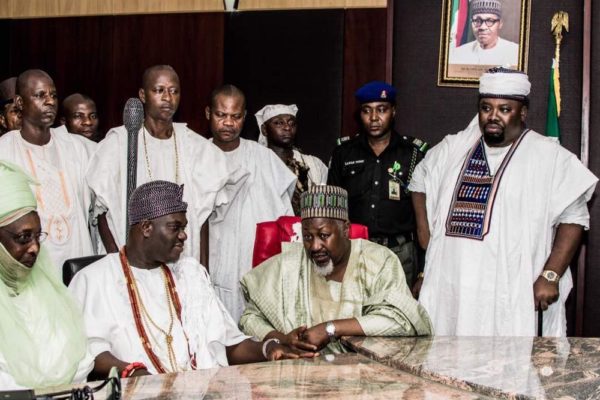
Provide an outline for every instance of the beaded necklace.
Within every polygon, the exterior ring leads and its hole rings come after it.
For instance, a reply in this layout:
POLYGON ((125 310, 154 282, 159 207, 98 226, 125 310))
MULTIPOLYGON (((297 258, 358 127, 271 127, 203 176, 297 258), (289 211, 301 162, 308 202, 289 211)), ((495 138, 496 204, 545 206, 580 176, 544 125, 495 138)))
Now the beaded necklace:
POLYGON ((163 263, 160 267, 163 275, 170 317, 169 327, 167 331, 159 327, 150 316, 142 300, 134 277, 126 255, 125 246, 120 250, 120 260, 127 283, 127 287, 131 306, 137 331, 145 351, 158 373, 173 372, 178 372, 177 363, 173 346, 172 328, 173 326, 173 308, 181 325, 188 349, 188 353, 192 370, 196 370, 196 356, 191 354, 188 337, 183 328, 181 313, 182 308, 173 277, 170 270, 163 263), (164 335, 167 346, 167 350, 171 371, 167 371, 156 354, 153 350, 151 341, 145 329, 143 319, 148 322, 164 335))
MULTIPOLYGON (((147 146, 146 135, 147 129, 143 125, 143 143, 145 159, 146 170, 149 181, 154 181, 151 169, 150 164, 147 146)), ((174 183, 179 184, 179 157, 176 136, 175 130, 173 128, 172 138, 173 136, 174 149, 175 161, 174 165, 175 171, 175 179, 174 183)))

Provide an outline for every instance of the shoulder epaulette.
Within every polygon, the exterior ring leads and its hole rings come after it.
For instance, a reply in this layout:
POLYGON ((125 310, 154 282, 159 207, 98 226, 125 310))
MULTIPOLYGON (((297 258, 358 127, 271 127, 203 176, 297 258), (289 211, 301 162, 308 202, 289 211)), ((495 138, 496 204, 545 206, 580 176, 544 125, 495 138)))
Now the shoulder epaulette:
POLYGON ((337 144, 338 146, 348 142, 352 140, 353 138, 359 136, 357 135, 353 137, 349 136, 343 136, 337 139, 337 144))
POLYGON ((429 144, 426 142, 418 138, 412 138, 412 142, 411 140, 412 145, 418 149, 418 150, 424 154, 426 153, 429 147, 429 144))

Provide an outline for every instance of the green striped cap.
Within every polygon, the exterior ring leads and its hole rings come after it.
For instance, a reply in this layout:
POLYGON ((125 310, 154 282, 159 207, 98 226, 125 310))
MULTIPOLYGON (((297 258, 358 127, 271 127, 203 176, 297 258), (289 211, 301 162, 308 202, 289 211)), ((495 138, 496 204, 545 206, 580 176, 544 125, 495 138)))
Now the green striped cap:
POLYGON ((300 203, 302 219, 317 218, 330 218, 348 221, 348 196, 347 191, 340 187, 327 185, 315 185, 301 195, 300 203))

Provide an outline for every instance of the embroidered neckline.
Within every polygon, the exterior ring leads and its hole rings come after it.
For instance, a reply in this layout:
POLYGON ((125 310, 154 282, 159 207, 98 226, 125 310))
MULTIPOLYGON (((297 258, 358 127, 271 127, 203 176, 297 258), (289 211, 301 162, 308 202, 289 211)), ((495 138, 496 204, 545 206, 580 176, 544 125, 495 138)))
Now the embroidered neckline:
POLYGON ((473 145, 463 165, 456 184, 446 223, 446 235, 471 239, 482 240, 489 231, 493 207, 500 182, 508 164, 514 153, 529 130, 527 129, 514 141, 502 162, 495 175, 491 175, 486 155, 482 137, 473 145))

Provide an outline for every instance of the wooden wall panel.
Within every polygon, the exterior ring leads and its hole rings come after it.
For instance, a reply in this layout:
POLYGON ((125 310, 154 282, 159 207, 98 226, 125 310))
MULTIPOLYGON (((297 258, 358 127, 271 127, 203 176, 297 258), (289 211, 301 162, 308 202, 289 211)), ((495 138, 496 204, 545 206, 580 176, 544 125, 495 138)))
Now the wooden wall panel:
POLYGON ((344 35, 344 60, 343 103, 342 128, 339 136, 354 136, 359 130, 359 125, 356 118, 356 112, 359 106, 354 96, 355 91, 365 83, 374 80, 385 80, 386 64, 386 9, 355 10, 349 9, 345 12, 344 35))
MULTIPOLYGON (((51 17, 107 15, 169 13, 224 11, 224 0, 1 0, 0 5, 0 18, 28 18, 51 17)), ((239 0, 239 10, 277 9, 279 10, 292 9, 359 8, 386 7, 386 0, 239 0)))
POLYGON ((104 0, 86 0, 82 1, 72 0, 5 0, 10 6, 10 14, 7 15, 13 18, 57 17, 92 15, 105 15, 112 13, 112 1, 104 0))
POLYGON ((111 109, 111 120, 119 120, 122 108, 127 98, 136 96, 141 83, 142 73, 147 67, 158 64, 169 64, 177 71, 181 82, 182 94, 180 107, 175 119, 189 124, 191 128, 199 132, 206 132, 207 124, 202 113, 209 93, 222 79, 223 61, 223 13, 199 13, 197 14, 180 14, 133 16, 122 16, 114 17, 114 43, 113 47, 114 69, 110 97, 118 107, 111 109))
POLYGON ((136 97, 144 69, 154 64, 171 64, 179 74, 182 87, 182 98, 176 120, 187 122, 191 128, 199 132, 205 132, 207 124, 202 114, 208 96, 213 87, 222 81, 224 22, 222 13, 197 13, 187 14, 120 16, 14 20, 9 22, 11 34, 10 61, 6 75, 19 73, 30 68, 40 68, 46 70, 54 79, 61 99, 71 93, 78 91, 89 95, 97 101, 103 131, 122 124, 122 109, 128 97, 136 97))
POLYGON ((11 32, 11 21, 7 20, 0 20, 0 35, 4 40, 6 44, 5 50, 2 57, 0 57, 0 81, 10 77, 10 54, 11 32))
POLYGON ((101 117, 101 128, 107 128, 107 104, 110 98, 106 89, 110 81, 111 62, 112 22, 110 17, 94 17, 92 18, 66 18, 11 21, 12 32, 10 66, 11 72, 15 75, 27 69, 39 68, 48 72, 54 80, 61 99, 76 91, 87 94, 97 101, 101 117))
POLYGON ((3 0, 5 1, 0 1, 0 18, 7 18, 12 15, 11 3, 10 0, 3 0))
POLYGON ((343 32, 344 10, 298 10, 294 11, 270 11, 235 13, 228 15, 225 45, 225 81, 240 87, 246 93, 248 114, 243 133, 244 137, 256 139, 258 135, 258 127, 253 114, 267 104, 281 103, 286 104, 296 103, 299 107, 297 145, 308 153, 317 155, 324 161, 328 161, 341 128, 343 66, 343 32))
POLYGON ((112 0, 113 7, 112 14, 142 14, 163 13, 167 12, 172 13, 218 11, 223 11, 224 7, 222 0, 112 0))
POLYGON ((357 8, 386 7, 386 0, 239 0, 238 10, 254 10, 277 9, 281 10, 286 9, 313 9, 336 8, 357 8))

